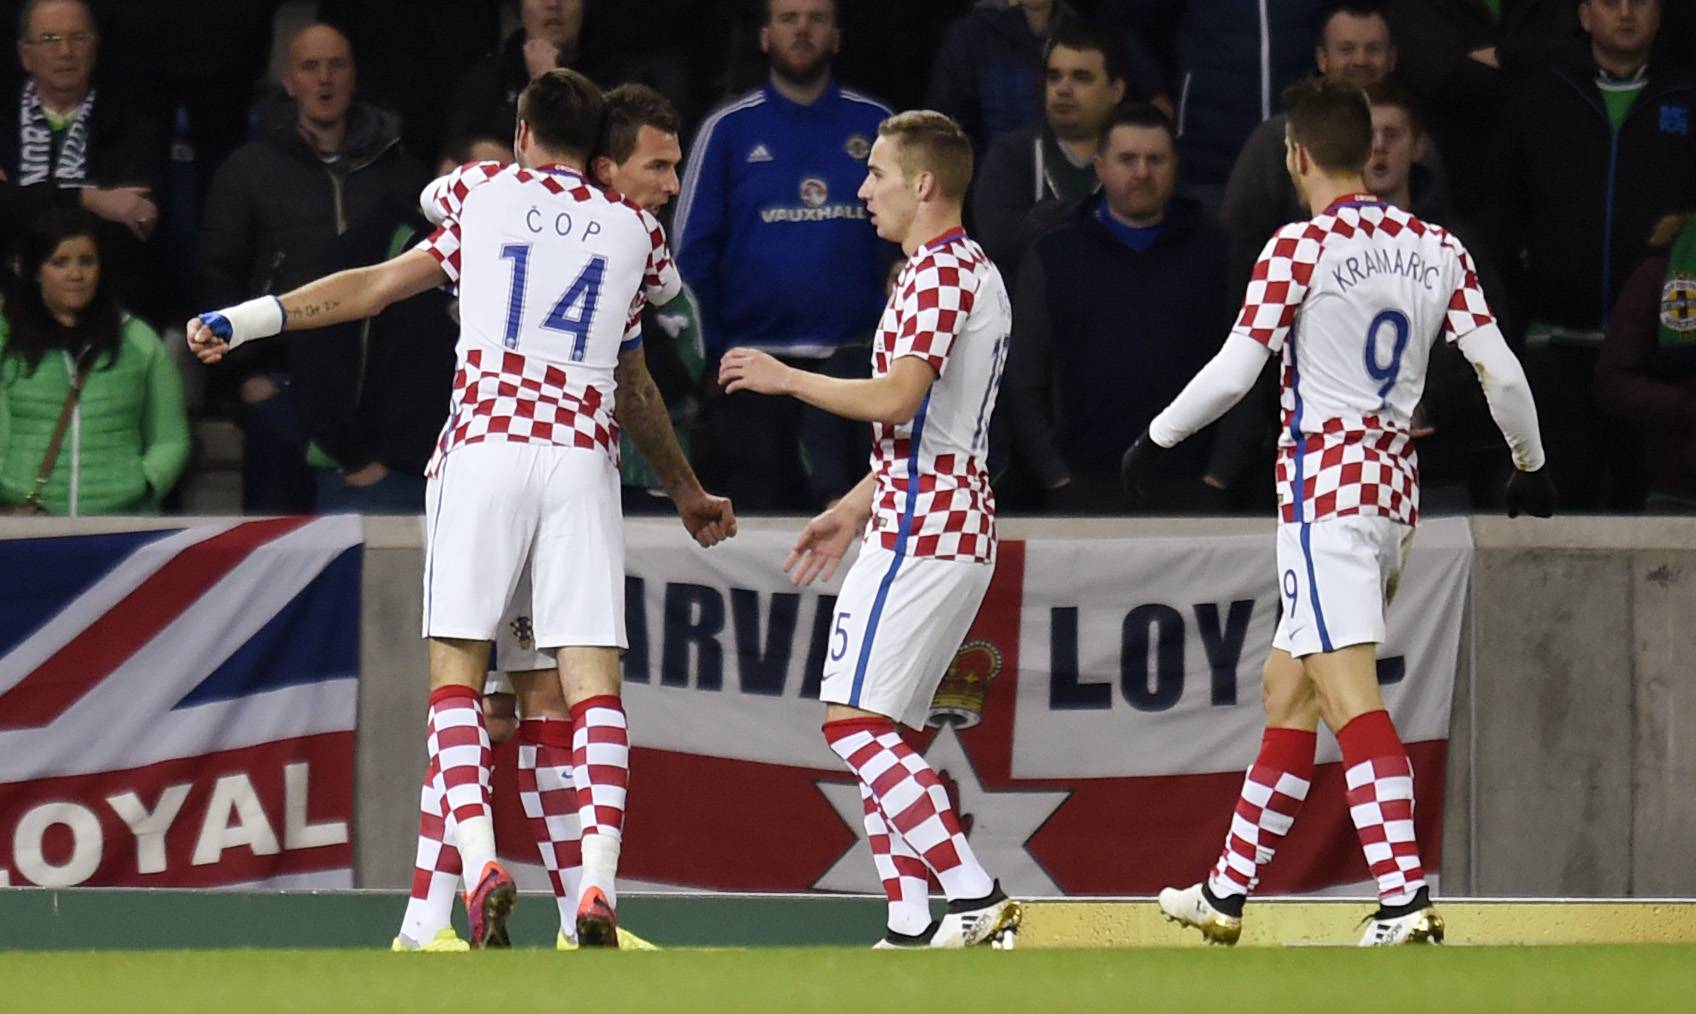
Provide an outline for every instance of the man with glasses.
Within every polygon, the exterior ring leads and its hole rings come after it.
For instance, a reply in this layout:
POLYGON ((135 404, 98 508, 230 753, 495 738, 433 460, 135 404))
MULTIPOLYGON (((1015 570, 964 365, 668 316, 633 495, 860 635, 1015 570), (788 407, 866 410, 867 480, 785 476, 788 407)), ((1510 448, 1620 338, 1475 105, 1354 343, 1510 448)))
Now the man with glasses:
POLYGON ((18 52, 26 80, 16 92, 0 98, 0 235, 18 235, 30 218, 47 207, 78 204, 112 224, 121 296, 132 309, 146 309, 139 245, 151 237, 158 224, 158 209, 150 194, 160 173, 162 145, 155 126, 134 113, 117 93, 95 88, 93 77, 100 39, 92 11, 83 0, 26 0, 20 14, 18 52))

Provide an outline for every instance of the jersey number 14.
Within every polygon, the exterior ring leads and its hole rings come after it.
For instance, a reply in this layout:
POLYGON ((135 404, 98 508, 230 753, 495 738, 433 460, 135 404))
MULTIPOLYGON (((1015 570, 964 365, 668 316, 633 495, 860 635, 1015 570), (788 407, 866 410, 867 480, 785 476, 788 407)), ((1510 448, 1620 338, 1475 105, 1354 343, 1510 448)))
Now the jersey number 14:
MULTIPOLYGON (((566 334, 573 339, 569 359, 574 362, 582 361, 586 354, 589 335, 602 285, 606 264, 605 258, 597 255, 592 258, 582 271, 555 303, 541 324, 541 328, 566 334)), ((513 271, 503 343, 509 349, 517 349, 526 294, 527 271, 532 248, 530 244, 509 244, 501 247, 500 256, 513 261, 513 271)))

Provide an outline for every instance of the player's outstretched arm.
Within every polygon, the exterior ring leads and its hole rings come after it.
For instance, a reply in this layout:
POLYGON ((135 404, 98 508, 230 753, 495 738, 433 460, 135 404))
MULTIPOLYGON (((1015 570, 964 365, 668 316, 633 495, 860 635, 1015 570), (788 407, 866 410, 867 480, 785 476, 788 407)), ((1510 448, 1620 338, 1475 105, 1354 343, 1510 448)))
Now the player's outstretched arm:
POLYGON ((938 374, 935 368, 918 356, 902 356, 894 361, 885 376, 866 379, 835 378, 790 367, 763 352, 741 347, 728 350, 720 362, 719 381, 728 394, 740 391, 791 396, 830 413, 853 420, 899 425, 912 421, 938 374))
POLYGON ((280 297, 267 295, 230 307, 200 314, 186 322, 188 346, 203 363, 215 363, 239 344, 289 331, 319 328, 374 316, 390 304, 444 284, 448 277, 430 253, 415 248, 380 264, 343 271, 311 282, 280 297))
POLYGON ((1521 512, 1544 518, 1552 516, 1556 493, 1546 470, 1535 403, 1522 366, 1496 325, 1492 323, 1469 332, 1458 339, 1457 346, 1477 372, 1493 418, 1507 441, 1516 470, 1509 480, 1506 500, 1509 517, 1517 517, 1521 512))
POLYGON ((617 412, 621 425, 630 434, 638 449, 660 479, 691 536, 703 547, 709 547, 736 535, 737 525, 731 502, 726 498, 709 494, 704 490, 677 442, 666 405, 646 366, 644 350, 638 345, 620 353, 615 373, 617 412))
POLYGON ((1162 448, 1170 448, 1215 421, 1239 401, 1254 387, 1269 354, 1269 347, 1254 339, 1234 332, 1216 354, 1192 379, 1172 402, 1152 420, 1148 429, 1151 439, 1162 448))
POLYGON ((805 586, 816 580, 828 581, 836 571, 848 548, 863 530, 870 515, 875 487, 875 474, 869 473, 835 504, 812 519, 804 529, 784 564, 784 569, 796 586, 805 586))

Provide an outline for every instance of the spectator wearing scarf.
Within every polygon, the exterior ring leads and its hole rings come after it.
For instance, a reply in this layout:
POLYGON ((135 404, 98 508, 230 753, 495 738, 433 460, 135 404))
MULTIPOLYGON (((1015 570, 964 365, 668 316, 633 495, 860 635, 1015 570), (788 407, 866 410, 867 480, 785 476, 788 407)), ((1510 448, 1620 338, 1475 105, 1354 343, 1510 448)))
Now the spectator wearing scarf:
POLYGON ((159 212, 150 195, 164 163, 162 136, 150 122, 136 115, 118 93, 96 88, 93 79, 100 37, 91 11, 82 0, 30 0, 24 6, 20 32, 20 58, 26 78, 13 96, 0 99, 0 236, 18 237, 36 215, 51 207, 81 206, 103 220, 101 240, 107 255, 108 278, 126 305, 153 316, 166 309, 153 304, 158 289, 142 248, 157 227, 159 212))

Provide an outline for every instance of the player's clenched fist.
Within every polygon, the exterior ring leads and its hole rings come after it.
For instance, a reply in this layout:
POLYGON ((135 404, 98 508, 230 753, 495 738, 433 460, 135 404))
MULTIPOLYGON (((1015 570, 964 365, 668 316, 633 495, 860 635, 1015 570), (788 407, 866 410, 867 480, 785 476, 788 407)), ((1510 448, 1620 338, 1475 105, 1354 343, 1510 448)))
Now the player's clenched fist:
POLYGON ((231 349, 244 342, 277 334, 283 330, 287 318, 282 303, 276 296, 267 295, 219 310, 202 313, 188 321, 185 328, 187 343, 192 352, 204 363, 217 363, 231 349))
POLYGON ((702 547, 710 547, 736 535, 737 524, 732 505, 728 498, 702 492, 677 504, 677 509, 687 531, 702 547))
POLYGON ((215 334, 212 327, 199 316, 189 319, 186 325, 187 344, 193 354, 203 363, 212 364, 221 360, 228 350, 227 342, 215 334))
POLYGON ((718 377, 720 385, 729 393, 746 390, 764 394, 781 395, 789 393, 789 378, 795 371, 766 353, 751 349, 738 347, 727 351, 721 360, 718 377))
POLYGON ((1557 502, 1556 492, 1546 466, 1532 471, 1516 470, 1507 482, 1505 502, 1508 517, 1516 518, 1522 513, 1539 518, 1551 518, 1557 502))

